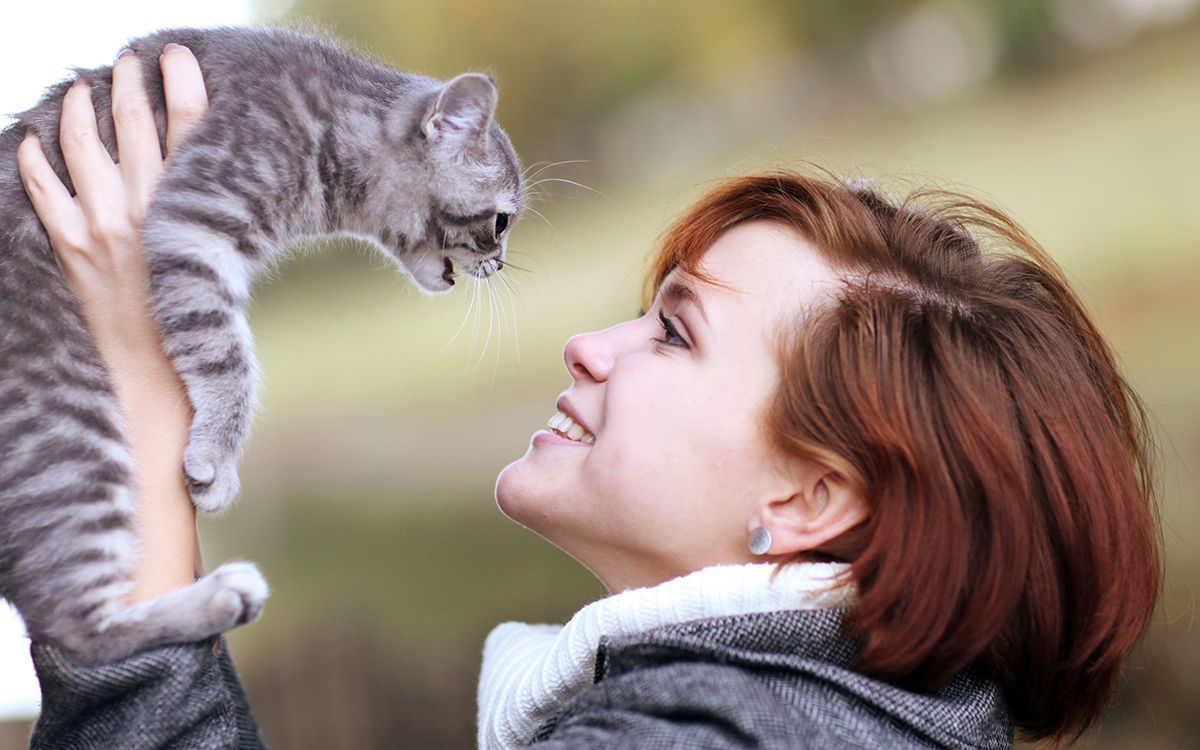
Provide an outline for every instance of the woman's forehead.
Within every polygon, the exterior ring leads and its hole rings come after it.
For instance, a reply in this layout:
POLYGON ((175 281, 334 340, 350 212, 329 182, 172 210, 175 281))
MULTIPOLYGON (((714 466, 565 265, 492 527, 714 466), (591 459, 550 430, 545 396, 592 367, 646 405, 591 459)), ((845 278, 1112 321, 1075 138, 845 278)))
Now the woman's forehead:
POLYGON ((750 221, 733 227, 721 234, 702 256, 695 276, 678 267, 668 274, 660 288, 660 295, 668 291, 676 300, 692 294, 699 296, 701 304, 736 304, 739 298, 751 303, 770 304, 786 301, 801 303, 810 300, 838 279, 838 275, 827 263, 814 246, 793 230, 774 222, 750 221))

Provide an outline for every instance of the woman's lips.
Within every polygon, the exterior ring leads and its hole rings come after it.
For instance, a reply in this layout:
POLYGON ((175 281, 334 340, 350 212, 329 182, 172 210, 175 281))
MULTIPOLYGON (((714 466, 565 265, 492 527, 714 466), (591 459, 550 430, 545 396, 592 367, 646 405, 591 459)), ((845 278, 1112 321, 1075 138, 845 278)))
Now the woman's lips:
POLYGON ((556 445, 570 446, 582 448, 591 448, 590 444, 585 443, 571 439, 548 429, 541 429, 534 433, 532 437, 532 442, 535 447, 551 446, 556 445))

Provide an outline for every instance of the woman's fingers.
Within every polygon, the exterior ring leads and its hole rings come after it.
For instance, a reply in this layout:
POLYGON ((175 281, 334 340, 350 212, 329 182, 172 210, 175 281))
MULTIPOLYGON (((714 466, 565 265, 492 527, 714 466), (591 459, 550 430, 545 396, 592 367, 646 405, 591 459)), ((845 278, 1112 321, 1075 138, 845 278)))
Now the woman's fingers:
POLYGON ((140 62, 132 52, 127 51, 114 63, 112 75, 112 109, 119 154, 119 168, 129 193, 130 209, 138 220, 144 216, 154 186, 162 171, 162 155, 154 115, 145 91, 140 62))
POLYGON ((191 50, 179 45, 167 44, 160 59, 160 65, 163 75, 168 121, 166 142, 168 156, 174 151, 186 136, 200 121, 207 110, 208 101, 203 78, 198 63, 191 50))
POLYGON ((66 253, 82 253, 87 245, 88 224, 82 210, 58 177, 46 158, 42 149, 40 139, 31 131, 18 147, 17 157, 20 176, 37 214, 51 240, 52 245, 60 256, 66 253))
POLYGON ((60 122, 60 144, 64 159, 81 206, 86 214, 95 222, 107 223, 112 217, 114 208, 119 209, 124 202, 124 189, 119 171, 100 140, 89 86, 82 80, 70 87, 63 100, 60 122), (114 207, 113 199, 118 201, 114 207))

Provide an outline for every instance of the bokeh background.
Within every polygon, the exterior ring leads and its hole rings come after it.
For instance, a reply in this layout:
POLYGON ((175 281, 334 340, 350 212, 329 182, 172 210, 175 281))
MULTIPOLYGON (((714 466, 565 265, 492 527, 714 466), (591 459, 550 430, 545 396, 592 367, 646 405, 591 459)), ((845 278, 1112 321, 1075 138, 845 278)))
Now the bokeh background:
MULTIPOLYGON (((530 434, 554 412, 554 396, 569 383, 559 354, 566 337, 635 315, 645 254, 667 222, 712 181, 751 170, 812 162, 847 176, 869 176, 902 191, 912 185, 966 186, 1015 214, 1066 268, 1150 406, 1161 447, 1163 532, 1168 574, 1160 611, 1107 720, 1079 743, 1084 748, 1200 748, 1200 650, 1194 604, 1200 578, 1200 387, 1200 17, 1197 0, 881 0, 846 2, 660 0, 562 3, 554 0, 303 0, 245 5, 235 0, 162 7, 132 0, 92 6, 46 3, 0 29, 5 110, 21 110, 68 65, 106 62, 127 37, 165 24, 270 22, 320 29, 389 64, 445 78, 469 69, 490 71, 502 87, 499 117, 535 178, 540 199, 513 232, 507 284, 459 285, 448 298, 426 299, 363 246, 343 241, 318 242, 259 289, 252 319, 265 372, 263 407, 243 469, 244 492, 235 510, 201 527, 209 566, 234 557, 257 560, 275 588, 263 619, 229 638, 267 740, 279 748, 465 748, 473 745, 475 680, 485 632, 502 620, 561 621, 602 589, 576 562, 499 515, 490 493, 498 470, 524 451, 530 434), (33 79, 29 57, 52 61, 51 71, 33 79)), ((23 746, 33 708, 14 697, 0 726, 0 748, 23 746)), ((28 679, 20 658, 0 659, 0 689, 18 695, 28 679)), ((7 653, 24 647, 15 633, 0 638, 7 653)))

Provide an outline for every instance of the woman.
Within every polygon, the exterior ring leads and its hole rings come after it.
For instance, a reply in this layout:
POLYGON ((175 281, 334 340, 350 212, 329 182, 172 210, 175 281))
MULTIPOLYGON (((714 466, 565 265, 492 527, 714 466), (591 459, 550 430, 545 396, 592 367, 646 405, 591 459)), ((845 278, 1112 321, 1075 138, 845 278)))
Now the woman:
MULTIPOLYGON (((567 551, 596 574, 614 595, 586 607, 564 627, 505 624, 489 635, 480 684, 480 746, 599 747, 1008 747, 1016 730, 1029 738, 1071 740, 1097 719, 1112 696, 1125 657, 1148 623, 1159 588, 1159 558, 1148 450, 1139 401, 1116 371, 1110 351, 1053 264, 1003 213, 952 195, 929 195, 898 205, 867 189, 782 173, 728 181, 700 200, 669 231, 648 279, 648 312, 633 321, 570 339, 563 353, 573 382, 525 455, 502 472, 495 491, 502 511, 567 551)), ((191 581, 197 556, 192 515, 178 470, 188 418, 182 391, 155 341, 140 291, 144 276, 135 229, 159 163, 141 117, 125 115, 120 170, 88 138, 87 90, 75 88, 64 105, 64 126, 79 134, 67 155, 80 198, 71 200, 30 140, 19 156, 27 185, 113 374, 142 474, 145 559, 136 596, 152 596, 191 581)), ((222 643, 168 646, 98 669, 78 669, 48 645, 33 647, 45 698, 34 746, 259 746, 261 742, 222 643)), ((202 112, 203 89, 191 55, 177 48, 162 58, 170 98, 202 112)), ((139 111, 135 64, 115 71, 131 113, 139 111)))

